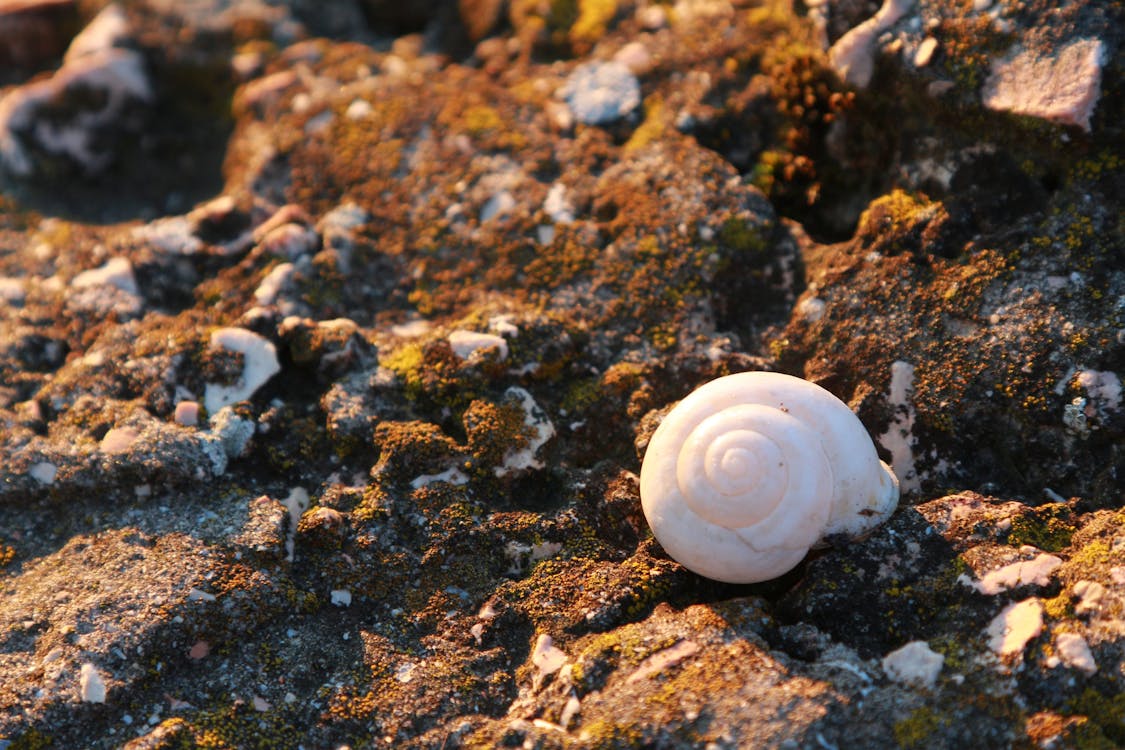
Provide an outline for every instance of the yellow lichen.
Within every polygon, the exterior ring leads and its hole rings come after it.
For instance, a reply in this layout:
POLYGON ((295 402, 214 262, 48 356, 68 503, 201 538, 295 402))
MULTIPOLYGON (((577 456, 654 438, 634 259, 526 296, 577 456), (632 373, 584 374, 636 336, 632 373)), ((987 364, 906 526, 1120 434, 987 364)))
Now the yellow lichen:
POLYGON ((931 708, 924 706, 912 712, 909 717, 894 724, 893 731, 896 740, 901 747, 908 748, 923 747, 930 736, 938 730, 940 723, 938 717, 931 708))
POLYGON ((572 42, 578 45, 595 42, 605 35, 608 26, 613 20, 617 12, 617 0, 578 0, 578 17, 570 29, 569 36, 572 42))

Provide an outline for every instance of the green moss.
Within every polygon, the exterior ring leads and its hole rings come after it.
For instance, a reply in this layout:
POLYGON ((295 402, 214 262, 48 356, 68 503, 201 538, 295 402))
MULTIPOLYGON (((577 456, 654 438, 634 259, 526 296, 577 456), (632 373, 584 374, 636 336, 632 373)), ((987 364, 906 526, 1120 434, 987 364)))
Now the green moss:
POLYGON ((561 408, 569 415, 579 414, 597 402, 600 396, 600 378, 592 377, 583 379, 575 379, 570 382, 561 404, 561 408))
POLYGON ((930 639, 928 642, 932 650, 944 657, 943 668, 948 673, 954 673, 961 672, 971 667, 977 655, 972 645, 958 636, 947 635, 930 639))
POLYGON ((1017 518, 1013 519, 1008 541, 1012 546, 1030 545, 1049 552, 1059 552, 1070 546, 1076 528, 1066 521, 1071 516, 1069 507, 1062 503, 1053 503, 1048 505, 1038 507, 1017 518))
POLYGON ((1081 695, 1067 704, 1068 714, 1085 716, 1087 720, 1077 731, 1076 746, 1085 750, 1099 750, 1103 748, 1119 748, 1125 746, 1125 693, 1120 693, 1111 697, 1104 695, 1093 688, 1087 688, 1081 695))
POLYGON ((784 179, 783 169, 786 158, 785 152, 775 149, 766 149, 760 155, 750 174, 750 183, 767 195, 772 195, 779 180, 784 179))
POLYGON ((742 219, 732 218, 723 223, 719 233, 720 241, 738 253, 754 257, 763 255, 769 248, 769 244, 759 228, 742 219))
POLYGON ((656 325, 649 330, 649 338, 654 347, 659 351, 668 352, 674 349, 678 343, 678 332, 675 327, 667 325, 656 325))
POLYGON ((1080 719, 1071 734, 1074 748, 1078 750, 1120 750, 1121 745, 1107 738, 1098 726, 1088 720, 1080 719))
POLYGON ((577 20, 580 13, 579 0, 550 0, 547 20, 549 28, 556 30, 569 30, 577 20))
POLYGON ((33 728, 14 739, 8 747, 8 750, 39 750, 53 746, 54 744, 53 738, 33 728))
POLYGON ((901 720, 894 725, 893 732, 897 742, 903 748, 923 747, 929 737, 937 731, 940 725, 939 718, 931 708, 924 706, 915 710, 905 719, 901 720))

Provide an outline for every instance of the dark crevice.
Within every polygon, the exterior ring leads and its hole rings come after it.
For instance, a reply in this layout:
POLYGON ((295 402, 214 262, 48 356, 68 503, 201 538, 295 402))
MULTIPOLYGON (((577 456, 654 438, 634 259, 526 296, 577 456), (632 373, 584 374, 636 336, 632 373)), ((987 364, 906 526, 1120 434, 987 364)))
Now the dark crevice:
POLYGON ((175 65, 151 58, 147 69, 153 80, 155 103, 134 113, 138 118, 133 127, 109 134, 98 146, 117 153, 113 162, 101 174, 86 175, 77 167, 67 167, 51 156, 53 172, 23 181, 7 179, 0 183, 0 190, 17 201, 21 207, 42 214, 85 223, 108 224, 135 219, 150 220, 159 216, 179 214, 222 191, 222 166, 227 140, 233 128, 229 107, 235 84, 226 66, 175 65))

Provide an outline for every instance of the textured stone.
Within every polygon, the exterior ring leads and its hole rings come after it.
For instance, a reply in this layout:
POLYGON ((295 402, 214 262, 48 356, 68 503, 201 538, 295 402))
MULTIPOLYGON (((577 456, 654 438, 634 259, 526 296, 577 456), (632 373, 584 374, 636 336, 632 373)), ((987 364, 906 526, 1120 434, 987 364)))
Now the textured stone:
POLYGON ((982 102, 990 109, 1026 115, 1090 130, 1090 121, 1101 93, 1102 70, 1105 62, 1106 48, 1100 39, 1079 39, 1046 53, 1034 50, 1018 50, 1007 56, 994 60, 982 91, 982 102))

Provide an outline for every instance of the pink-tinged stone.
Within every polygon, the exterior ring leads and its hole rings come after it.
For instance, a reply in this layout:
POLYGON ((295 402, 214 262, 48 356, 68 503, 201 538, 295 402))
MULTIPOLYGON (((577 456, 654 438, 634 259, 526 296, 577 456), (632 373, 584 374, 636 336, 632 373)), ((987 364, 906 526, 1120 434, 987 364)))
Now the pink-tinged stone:
POLYGON ((1049 582, 1051 574, 1062 565, 1062 560, 1055 556, 1043 553, 1030 560, 1021 560, 989 572, 974 584, 978 591, 986 595, 995 595, 1011 589, 1026 585, 1046 586, 1049 582))
POLYGON ((631 675, 627 678, 626 682, 631 683, 646 679, 676 665, 699 652, 700 647, 696 642, 688 640, 681 640, 672 646, 657 652, 645 659, 631 675))
POLYGON ((194 426, 198 424, 200 407, 199 403, 194 401, 182 401, 176 404, 174 419, 177 423, 183 426, 194 426))
POLYGON ((1055 644, 1057 653, 1062 663, 1069 667, 1079 670, 1089 675, 1095 674, 1099 670, 1089 646, 1081 634, 1066 632, 1057 635, 1055 644))
POLYGON ((99 448, 103 453, 112 454, 125 452, 129 450, 139 437, 139 431, 134 428, 128 427, 113 428, 108 431, 100 442, 99 448))
POLYGON ((1021 654, 1028 643, 1043 631, 1043 608, 1038 599, 1031 598, 1020 602, 1011 604, 1001 611, 991 622, 986 630, 990 647, 997 655, 1003 657, 1021 654))
POLYGON ((533 663, 537 668, 542 676, 550 675, 559 670, 566 663, 567 659, 565 652, 554 646, 553 640, 549 635, 541 634, 538 638, 532 652, 531 657, 533 663))
POLYGON ((235 96, 236 109, 243 110, 252 108, 260 113, 279 100, 286 91, 298 83, 298 78, 294 72, 286 70, 257 79, 244 85, 235 96))
POLYGON ((983 105, 990 109, 1032 116, 1067 125, 1076 125, 1089 132, 1091 118, 1100 94, 1101 75, 1106 55, 1103 41, 1095 39, 1079 39, 1062 47, 1049 56, 1033 50, 1023 50, 993 61, 990 74, 982 90, 983 105))

